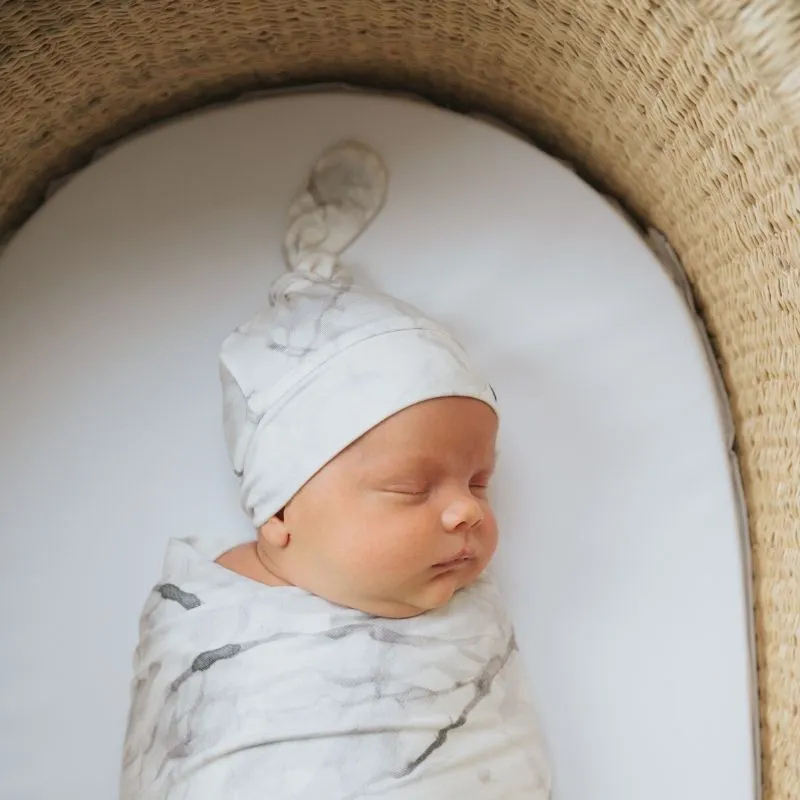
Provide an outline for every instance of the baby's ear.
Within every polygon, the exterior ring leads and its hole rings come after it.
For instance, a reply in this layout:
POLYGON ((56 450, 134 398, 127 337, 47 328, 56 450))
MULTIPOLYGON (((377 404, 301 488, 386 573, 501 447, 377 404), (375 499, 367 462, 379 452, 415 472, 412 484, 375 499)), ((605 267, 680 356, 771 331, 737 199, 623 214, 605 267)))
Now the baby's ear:
POLYGON ((283 511, 279 511, 276 515, 272 517, 260 527, 258 532, 259 538, 262 544, 276 548, 285 548, 288 544, 290 540, 290 533, 285 523, 283 511))

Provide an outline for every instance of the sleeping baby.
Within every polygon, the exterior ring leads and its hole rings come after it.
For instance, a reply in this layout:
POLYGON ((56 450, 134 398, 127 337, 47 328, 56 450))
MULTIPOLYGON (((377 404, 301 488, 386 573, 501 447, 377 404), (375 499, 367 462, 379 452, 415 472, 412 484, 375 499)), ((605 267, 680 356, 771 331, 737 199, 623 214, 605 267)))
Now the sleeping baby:
POLYGON ((361 144, 344 143, 323 154, 290 211, 284 251, 289 270, 273 284, 268 308, 238 329, 223 344, 220 359, 226 441, 256 538, 232 549, 196 538, 171 541, 162 575, 142 614, 122 778, 122 800, 340 800, 373 797, 413 800, 548 798, 549 776, 533 714, 525 694, 513 629, 495 586, 484 573, 496 547, 497 527, 488 498, 498 427, 496 395, 452 336, 412 307, 356 284, 341 266, 338 258, 383 206, 388 175, 378 155, 361 144))

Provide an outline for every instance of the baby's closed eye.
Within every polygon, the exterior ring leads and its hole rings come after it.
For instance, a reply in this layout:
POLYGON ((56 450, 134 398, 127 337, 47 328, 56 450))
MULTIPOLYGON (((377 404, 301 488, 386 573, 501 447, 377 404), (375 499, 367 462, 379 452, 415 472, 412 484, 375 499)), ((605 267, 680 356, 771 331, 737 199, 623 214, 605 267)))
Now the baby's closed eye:
POLYGON ((388 484, 382 487, 382 491, 392 494, 410 496, 415 497, 426 496, 430 494, 432 488, 430 484, 424 483, 419 483, 410 482, 406 483, 394 483, 388 484))
POLYGON ((482 471, 476 475, 471 479, 470 486, 473 490, 481 490, 485 491, 489 489, 493 476, 493 471, 482 471))
MULTIPOLYGON (((436 486, 433 482, 409 480, 405 481, 389 482, 381 486, 381 491, 391 494, 413 497, 421 497, 428 496, 435 491, 436 486)), ((481 476, 472 480, 469 484, 469 488, 471 492, 477 495, 482 496, 488 492, 490 485, 490 478, 481 476)))

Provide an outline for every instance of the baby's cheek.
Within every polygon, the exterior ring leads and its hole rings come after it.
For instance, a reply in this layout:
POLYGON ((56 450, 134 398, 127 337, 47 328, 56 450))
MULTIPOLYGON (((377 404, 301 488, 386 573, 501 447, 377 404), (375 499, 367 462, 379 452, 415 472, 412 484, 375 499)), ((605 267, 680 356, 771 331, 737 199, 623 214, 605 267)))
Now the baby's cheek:
POLYGON ((389 573, 402 571, 414 558, 415 544, 412 537, 388 524, 377 521, 373 524, 364 526, 339 544, 339 557, 346 560, 350 566, 363 573, 363 577, 372 582, 380 581, 381 577, 389 573))
POLYGON ((427 567, 435 560, 430 553, 430 545, 425 536, 415 534, 413 529, 403 527, 399 529, 388 529, 383 532, 377 546, 372 550, 371 560, 376 570, 387 576, 392 575, 402 579, 412 573, 418 573, 422 566, 427 567))
POLYGON ((486 514, 482 528, 483 528, 483 534, 492 545, 493 547, 496 546, 498 537, 498 530, 497 521, 493 511, 489 509, 486 514))
POLYGON ((374 554, 374 563, 386 572, 402 574, 412 571, 418 571, 420 563, 425 561, 425 551, 422 543, 409 536, 400 536, 385 541, 383 546, 374 554))

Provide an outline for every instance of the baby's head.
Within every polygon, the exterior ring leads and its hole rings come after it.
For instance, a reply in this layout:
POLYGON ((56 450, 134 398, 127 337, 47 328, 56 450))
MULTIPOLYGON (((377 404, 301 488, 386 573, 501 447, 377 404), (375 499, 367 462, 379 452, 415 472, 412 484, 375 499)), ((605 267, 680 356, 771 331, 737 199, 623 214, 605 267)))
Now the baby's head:
POLYGON ((355 144, 331 150, 317 164, 306 189, 294 206, 285 250, 292 269, 273 286, 271 307, 241 327, 224 343, 220 357, 226 437, 234 467, 241 480, 243 505, 258 531, 258 558, 275 577, 339 604, 380 616, 406 617, 439 607, 481 573, 494 553, 498 533, 487 495, 494 464, 498 421, 494 393, 452 337, 410 305, 357 286, 342 274, 335 256, 359 233, 381 206, 386 183, 382 165, 372 152, 355 144))

